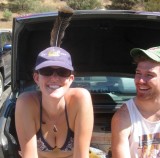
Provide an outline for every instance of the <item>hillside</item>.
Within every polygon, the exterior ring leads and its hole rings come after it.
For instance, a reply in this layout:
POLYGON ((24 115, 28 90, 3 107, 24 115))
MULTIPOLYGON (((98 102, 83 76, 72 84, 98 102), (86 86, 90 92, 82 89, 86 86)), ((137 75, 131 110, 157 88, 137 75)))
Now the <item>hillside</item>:
MULTIPOLYGON (((0 28, 12 28, 12 21, 13 17, 14 17, 25 14, 26 13, 14 13, 13 12, 12 17, 10 21, 5 21, 3 18, 3 9, 5 9, 1 7, 3 6, 7 6, 7 5, 9 1, 10 0, 0 0, 0 28)), ((66 3, 62 1, 58 0, 42 0, 40 1, 44 4, 42 5, 53 5, 56 9, 57 7, 58 6, 66 5, 66 3)))
MULTIPOLYGON (((12 28, 12 21, 13 17, 14 17, 25 14, 26 13, 20 13, 22 14, 18 13, 14 13, 13 12, 12 17, 10 21, 5 21, 3 18, 3 11, 5 7, 9 2, 9 0, 0 0, 0 28, 12 28)), ((62 6, 66 5, 66 4, 65 0, 41 0, 41 2, 43 5, 43 6, 47 5, 45 6, 53 6, 55 8, 59 8, 57 7, 62 6)), ((111 4, 111 0, 101 0, 104 5, 104 6, 109 5, 111 4)))

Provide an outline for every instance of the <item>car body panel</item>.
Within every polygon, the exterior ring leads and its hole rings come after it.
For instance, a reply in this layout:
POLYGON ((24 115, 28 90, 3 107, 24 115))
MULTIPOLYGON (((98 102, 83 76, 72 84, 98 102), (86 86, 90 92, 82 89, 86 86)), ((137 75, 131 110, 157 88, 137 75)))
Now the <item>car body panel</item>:
MULTIPOLYGON (((81 68, 87 72, 91 71, 98 72, 112 72, 118 68, 120 72, 129 73, 133 73, 133 69, 131 65, 131 59, 129 54, 130 48, 137 47, 146 48, 151 46, 160 45, 158 40, 160 31, 159 30, 160 14, 156 13, 136 12, 114 11, 78 11, 74 13, 70 25, 67 29, 63 40, 62 47, 70 51, 73 59, 73 63, 76 71, 81 72, 81 68), (77 27, 84 27, 84 30, 80 33, 77 32, 79 28, 77 27), (126 59, 127 60, 120 60, 124 54, 126 59), (149 36, 145 35, 146 30, 149 36), (110 54, 115 54, 115 56, 111 56, 110 54), (98 56, 96 59, 96 51, 98 56), (95 62, 97 65, 95 68, 95 62), (99 41, 98 43, 95 41, 99 41), (77 48, 75 51, 75 47, 77 48)), ((35 53, 33 61, 26 57, 25 62, 29 62, 32 68, 34 67, 35 58, 37 54, 36 53, 49 46, 50 32, 53 26, 53 23, 55 19, 56 13, 46 13, 44 14, 32 15, 16 18, 14 22, 13 34, 14 44, 12 53, 14 54, 13 60, 13 64, 12 69, 13 69, 12 88, 17 89, 18 84, 17 82, 22 74, 15 71, 21 72, 23 71, 18 69, 23 67, 23 63, 19 63, 19 59, 22 61, 24 57, 31 53, 35 53), (25 43, 29 43, 28 42, 32 40, 35 48, 29 48, 25 43), (26 33, 29 37, 23 37, 26 33), (35 29, 34 35, 30 36, 35 29), (26 50, 21 51, 24 47, 26 50), (45 42, 41 42, 43 38, 45 42), (20 38, 24 38, 23 40, 20 38)))

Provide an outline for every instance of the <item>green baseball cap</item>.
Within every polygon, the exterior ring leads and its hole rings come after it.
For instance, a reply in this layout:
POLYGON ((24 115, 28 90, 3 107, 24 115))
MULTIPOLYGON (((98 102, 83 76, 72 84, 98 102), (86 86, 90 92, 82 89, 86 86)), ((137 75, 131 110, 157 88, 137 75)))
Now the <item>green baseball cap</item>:
POLYGON ((133 48, 130 52, 131 56, 134 57, 135 57, 141 54, 145 54, 146 55, 151 59, 157 62, 160 62, 160 46, 156 46, 158 47, 153 47, 146 50, 138 48, 133 48))

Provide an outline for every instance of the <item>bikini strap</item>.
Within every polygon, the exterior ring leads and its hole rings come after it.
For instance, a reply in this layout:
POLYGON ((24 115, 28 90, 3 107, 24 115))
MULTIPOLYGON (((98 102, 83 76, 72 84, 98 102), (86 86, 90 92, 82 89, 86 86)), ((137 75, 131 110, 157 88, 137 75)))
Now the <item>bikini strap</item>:
POLYGON ((67 110, 67 106, 65 104, 65 113, 67 124, 68 128, 70 128, 69 125, 68 115, 67 110))

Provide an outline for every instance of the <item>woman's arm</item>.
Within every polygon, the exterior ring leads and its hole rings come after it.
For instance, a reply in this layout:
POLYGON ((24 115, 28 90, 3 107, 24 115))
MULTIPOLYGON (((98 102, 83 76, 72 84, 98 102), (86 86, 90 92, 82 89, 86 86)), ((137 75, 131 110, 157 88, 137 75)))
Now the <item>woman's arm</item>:
POLYGON ((15 116, 16 132, 17 130, 18 139, 20 144, 22 157, 25 158, 38 158, 37 150, 36 133, 35 115, 34 108, 33 109, 35 103, 33 98, 32 95, 26 94, 22 94, 17 100, 16 105, 15 116))
POLYGON ((93 112, 93 107, 91 98, 90 94, 87 90, 80 88, 76 89, 76 90, 74 102, 75 106, 77 106, 78 107, 76 116, 75 121, 75 127, 74 131, 75 135, 74 144, 74 151, 73 158, 89 158, 89 147, 90 145, 93 128, 93 119, 94 121, 93 112))
POLYGON ((130 158, 129 140, 130 130, 130 119, 127 107, 125 106, 127 105, 123 105, 114 115, 112 119, 111 127, 112 131, 112 158, 130 158))

